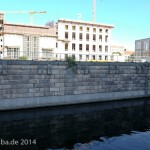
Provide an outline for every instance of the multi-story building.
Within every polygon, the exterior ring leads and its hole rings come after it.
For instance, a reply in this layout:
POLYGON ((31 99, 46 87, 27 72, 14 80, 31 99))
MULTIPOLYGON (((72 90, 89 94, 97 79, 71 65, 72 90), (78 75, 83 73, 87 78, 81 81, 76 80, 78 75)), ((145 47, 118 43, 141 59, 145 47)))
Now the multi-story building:
POLYGON ((53 59, 64 60, 68 56, 72 56, 76 58, 76 60, 84 61, 89 60, 103 60, 108 61, 111 57, 110 45, 111 39, 111 31, 114 26, 104 24, 100 24, 88 22, 78 21, 74 21, 59 19, 57 23, 50 22, 45 26, 36 26, 4 23, 3 14, 0 14, 0 59, 17 59, 21 57, 21 56, 25 56, 29 59, 53 59))
POLYGON ((43 59, 52 57, 52 55, 51 55, 54 51, 56 47, 56 28, 52 27, 47 27, 24 25, 12 24, 4 23, 3 16, 3 14, 1 14, 0 17, 0 58, 3 59, 17 59, 22 56, 26 56, 29 59, 43 59))
POLYGON ((62 59, 70 55, 76 58, 76 60, 84 61, 87 60, 110 60, 111 51, 110 51, 111 31, 113 27, 114 26, 88 22, 78 21, 59 19, 57 23, 57 32, 58 36, 57 47, 55 52, 59 55, 56 56, 63 58, 62 59))
POLYGON ((145 61, 149 60, 150 56, 150 38, 145 38, 147 39, 143 39, 137 40, 135 42, 135 52, 136 60, 139 61, 145 61))

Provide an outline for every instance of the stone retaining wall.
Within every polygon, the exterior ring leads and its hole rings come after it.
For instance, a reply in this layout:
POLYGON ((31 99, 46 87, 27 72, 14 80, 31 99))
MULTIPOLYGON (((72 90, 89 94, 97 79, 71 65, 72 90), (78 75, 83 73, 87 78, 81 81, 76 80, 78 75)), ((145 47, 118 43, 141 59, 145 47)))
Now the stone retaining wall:
POLYGON ((77 66, 73 68, 67 68, 67 62, 63 62, 57 61, 53 62, 43 61, 20 61, 16 60, 10 61, 6 61, 0 60, 0 110, 9 109, 13 109, 35 107, 45 106, 62 105, 80 103, 92 102, 121 99, 143 97, 148 97, 150 94, 150 63, 122 63, 118 62, 112 63, 80 62, 77 62, 77 66))

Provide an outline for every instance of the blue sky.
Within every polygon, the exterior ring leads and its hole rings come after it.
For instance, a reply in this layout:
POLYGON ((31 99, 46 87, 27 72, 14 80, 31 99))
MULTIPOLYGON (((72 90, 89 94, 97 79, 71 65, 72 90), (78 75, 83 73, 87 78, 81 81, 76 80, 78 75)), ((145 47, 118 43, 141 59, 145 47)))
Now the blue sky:
MULTIPOLYGON (((136 39, 149 38, 150 36, 150 21, 149 17, 150 11, 150 0, 97 0, 96 5, 96 23, 102 23, 111 24, 116 27, 112 30, 112 41, 116 43, 121 43, 125 45, 134 49, 134 43, 136 39)), ((55 22, 58 18, 73 19, 77 19, 77 15, 78 13, 82 14, 82 21, 92 21, 92 0, 10 0, 0 0, 1 3, 0 8, 1 11, 24 11, 28 10, 43 11, 47 11, 47 14, 41 15, 43 14, 35 14, 33 17, 33 23, 36 24, 43 25, 47 22, 51 20, 55 20, 55 22)), ((6 22, 29 23, 30 21, 29 14, 9 14, 5 15, 6 22)))

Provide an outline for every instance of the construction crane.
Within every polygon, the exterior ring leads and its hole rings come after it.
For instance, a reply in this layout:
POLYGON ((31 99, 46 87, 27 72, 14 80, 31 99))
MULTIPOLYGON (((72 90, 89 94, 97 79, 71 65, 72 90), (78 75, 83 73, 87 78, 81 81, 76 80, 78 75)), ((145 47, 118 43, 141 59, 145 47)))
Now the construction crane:
POLYGON ((96 0, 92 0, 92 22, 94 23, 96 19, 96 0))
POLYGON ((44 11, 0 11, 0 14, 4 14, 2 15, 7 14, 21 14, 28 13, 30 16, 30 23, 32 26, 33 22, 33 15, 36 14, 44 14, 48 12, 44 11))

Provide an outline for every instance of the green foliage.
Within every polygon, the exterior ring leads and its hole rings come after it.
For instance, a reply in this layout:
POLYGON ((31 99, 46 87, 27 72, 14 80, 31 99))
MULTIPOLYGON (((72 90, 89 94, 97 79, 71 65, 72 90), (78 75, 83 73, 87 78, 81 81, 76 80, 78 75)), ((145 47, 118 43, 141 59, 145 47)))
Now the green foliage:
POLYGON ((122 55, 121 52, 114 52, 111 54, 118 54, 120 57, 122 55))
POLYGON ((68 67, 72 67, 76 66, 76 63, 75 58, 71 57, 73 56, 69 56, 65 58, 67 59, 66 60, 68 64, 68 67))
POLYGON ((18 60, 28 60, 27 56, 22 56, 18 58, 20 59, 18 60))

